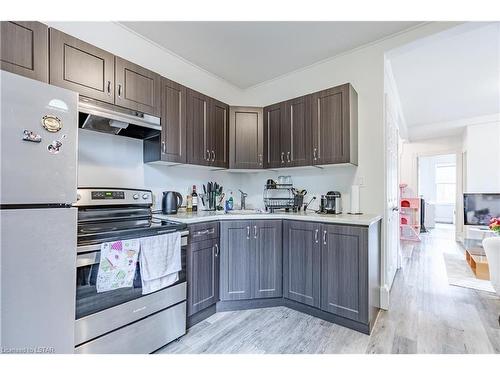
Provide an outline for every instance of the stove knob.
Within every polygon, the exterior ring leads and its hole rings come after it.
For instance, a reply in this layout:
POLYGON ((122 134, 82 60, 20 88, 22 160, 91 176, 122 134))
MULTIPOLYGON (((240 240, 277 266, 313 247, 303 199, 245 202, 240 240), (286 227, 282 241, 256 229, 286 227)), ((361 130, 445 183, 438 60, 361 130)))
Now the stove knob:
POLYGON ((149 198, 149 195, 145 193, 145 194, 142 195, 142 198, 145 200, 149 198))
POLYGON ((137 193, 133 195, 133 199, 135 200, 139 199, 139 195, 137 193))

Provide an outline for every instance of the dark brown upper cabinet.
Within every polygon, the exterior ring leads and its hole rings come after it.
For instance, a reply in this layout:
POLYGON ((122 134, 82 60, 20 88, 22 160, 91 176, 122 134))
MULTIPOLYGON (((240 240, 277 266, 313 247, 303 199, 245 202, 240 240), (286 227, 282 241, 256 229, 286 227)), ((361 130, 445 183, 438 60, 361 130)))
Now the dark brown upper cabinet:
POLYGON ((211 98, 210 105, 210 115, 209 128, 210 150, 211 157, 210 160, 211 165, 222 168, 228 168, 229 162, 229 154, 228 150, 229 146, 228 141, 229 139, 228 134, 229 106, 221 102, 211 98))
POLYGON ((187 162, 190 164, 227 168, 229 159, 228 129, 229 111, 229 106, 221 102, 188 88, 187 99, 187 162))
POLYGON ((284 165, 288 167, 305 166, 311 164, 312 157, 311 142, 311 128, 310 105, 310 96, 303 96, 285 102, 285 120, 282 126, 281 139, 281 152, 283 153, 285 162, 284 165))
POLYGON ((332 164, 341 163, 349 163, 357 165, 358 160, 357 153, 357 145, 358 141, 357 132, 357 93, 350 84, 345 84, 340 86, 318 92, 311 95, 312 129, 312 161, 314 165, 332 164))
POLYGON ((358 165, 358 122, 357 93, 349 83, 258 109, 236 110, 231 112, 228 105, 162 77, 153 72, 71 36, 37 22, 17 22, 1 21, 0 64, 1 69, 76 91, 82 96, 153 115, 161 116, 162 135, 144 141, 144 162, 162 161, 174 163, 186 163, 221 168, 249 169, 276 168, 347 163, 358 165))
POLYGON ((161 160, 177 163, 187 163, 186 150, 186 87, 162 77, 161 94, 162 102, 161 119, 162 123, 161 144, 161 160))
POLYGON ((83 96, 113 104, 115 101, 114 56, 108 52, 52 28, 51 27, 49 40, 50 70, 49 83, 75 91, 79 93, 83 96))
POLYGON ((161 76, 140 66, 116 56, 115 59, 115 84, 116 88, 115 95, 115 104, 130 109, 154 115, 160 115, 161 109, 161 95, 160 91, 161 81, 161 76))
POLYGON ((2 21, 0 24, 0 69, 36 80, 47 82, 49 77, 48 71, 49 67, 48 52, 48 27, 40 22, 20 21, 2 21))
POLYGON ((207 96, 193 90, 189 89, 187 91, 187 163, 199 165, 208 165, 211 163, 212 155, 210 145, 211 147, 211 141, 208 128, 209 126, 209 114, 210 98, 207 96))
POLYGON ((304 96, 283 102, 264 108, 264 124, 266 137, 265 144, 265 148, 267 152, 266 166, 270 168, 291 167, 311 165, 311 135, 310 96, 304 96))
POLYGON ((264 142, 265 158, 265 168, 277 168, 285 166, 285 151, 281 151, 281 129, 284 123, 285 111, 284 103, 278 103, 264 108, 264 130, 265 138, 264 142))
POLYGON ((264 162, 264 154, 263 109, 254 107, 230 107, 229 128, 230 147, 229 148, 229 167, 233 169, 262 169, 264 162))

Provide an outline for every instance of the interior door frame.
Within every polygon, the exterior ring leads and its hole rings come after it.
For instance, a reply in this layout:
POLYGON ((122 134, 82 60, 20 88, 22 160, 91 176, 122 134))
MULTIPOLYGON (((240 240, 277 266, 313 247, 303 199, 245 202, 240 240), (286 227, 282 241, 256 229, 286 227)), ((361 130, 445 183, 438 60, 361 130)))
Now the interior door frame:
POLYGON ((418 152, 413 154, 412 159, 412 175, 415 179, 417 190, 417 194, 419 194, 419 187, 420 183, 419 176, 419 161, 421 157, 428 157, 455 154, 456 168, 456 188, 455 211, 455 240, 458 242, 462 241, 464 237, 463 212, 463 202, 462 198, 464 191, 464 159, 463 152, 461 149, 453 148, 447 148, 440 150, 436 150, 425 152, 418 152))
MULTIPOLYGON (((384 188, 384 216, 385 218, 383 228, 383 249, 381 263, 381 292, 380 307, 387 310, 389 307, 389 299, 390 291, 398 270, 401 265, 401 251, 399 237, 399 213, 397 216, 397 235, 398 239, 396 240, 397 252, 396 270, 393 277, 389 278, 387 265, 388 263, 389 248, 391 241, 389 237, 390 231, 387 214, 389 211, 388 204, 389 192, 388 179, 387 175, 389 171, 389 166, 387 158, 387 150, 384 154, 385 165, 384 188)), ((391 188, 396 188, 397 196, 396 203, 399 208, 400 159, 400 151, 399 147, 400 139, 400 131, 398 122, 394 116, 392 109, 392 104, 387 93, 384 93, 384 149, 388 150, 391 135, 389 123, 391 122, 397 131, 396 142, 396 179, 395 179, 397 186, 391 188)), ((396 215, 392 211, 391 214, 396 215)))

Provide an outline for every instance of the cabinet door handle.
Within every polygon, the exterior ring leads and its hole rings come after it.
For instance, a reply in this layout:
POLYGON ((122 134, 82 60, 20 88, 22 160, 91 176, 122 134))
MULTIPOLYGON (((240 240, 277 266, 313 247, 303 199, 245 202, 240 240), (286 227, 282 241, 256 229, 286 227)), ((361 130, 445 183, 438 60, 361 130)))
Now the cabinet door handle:
POLYGON ((247 240, 251 239, 250 238, 250 226, 247 226, 247 240))
POLYGON ((281 155, 281 162, 283 165, 284 161, 284 152, 282 152, 281 155))
POLYGON ((314 148, 313 151, 313 158, 315 162, 317 159, 317 148, 314 148))
POLYGON ((316 228, 314 237, 315 243, 317 243, 319 242, 319 229, 317 229, 316 228))
POLYGON ((213 151, 211 151, 212 157, 211 161, 214 162, 215 161, 215 157, 216 157, 215 151, 211 150, 213 151))
POLYGON ((287 162, 290 163, 291 162, 291 158, 290 157, 291 153, 289 152, 287 152, 287 162))
POLYGON ((111 96, 111 82, 109 79, 107 82, 107 92, 108 96, 111 96))
POLYGON ((263 158, 262 154, 258 154, 259 166, 262 166, 263 162, 263 158))
POLYGON ((165 141, 162 141, 162 152, 165 153, 166 153, 166 145, 165 141))
POLYGON ((219 248, 218 244, 213 245, 215 246, 215 257, 218 257, 219 255, 219 248))
POLYGON ((119 99, 121 97, 122 85, 120 84, 118 84, 118 95, 119 99))
POLYGON ((193 235, 194 237, 203 235, 212 234, 213 234, 215 230, 213 229, 215 228, 210 228, 212 229, 209 229, 198 231, 193 235))
POLYGON ((210 161, 210 150, 207 149, 206 151, 206 155, 205 159, 206 161, 210 161))
POLYGON ((323 244, 326 245, 327 243, 327 232, 325 229, 323 232, 323 244))
POLYGON ((254 239, 257 239, 257 227, 258 226, 254 225, 254 239))

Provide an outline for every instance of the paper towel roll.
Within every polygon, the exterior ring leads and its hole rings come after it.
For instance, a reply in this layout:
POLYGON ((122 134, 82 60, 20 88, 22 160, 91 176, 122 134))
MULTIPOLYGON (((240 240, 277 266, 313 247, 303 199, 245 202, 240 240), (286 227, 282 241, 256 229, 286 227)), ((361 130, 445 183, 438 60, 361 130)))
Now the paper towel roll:
POLYGON ((360 194, 359 185, 352 185, 351 187, 350 196, 350 200, 351 204, 350 213, 353 214, 359 214, 360 212, 360 194))

